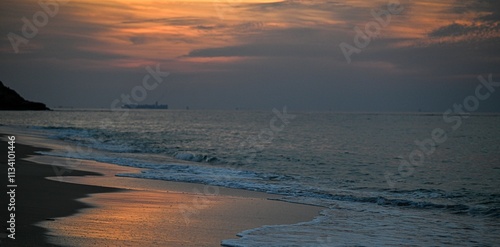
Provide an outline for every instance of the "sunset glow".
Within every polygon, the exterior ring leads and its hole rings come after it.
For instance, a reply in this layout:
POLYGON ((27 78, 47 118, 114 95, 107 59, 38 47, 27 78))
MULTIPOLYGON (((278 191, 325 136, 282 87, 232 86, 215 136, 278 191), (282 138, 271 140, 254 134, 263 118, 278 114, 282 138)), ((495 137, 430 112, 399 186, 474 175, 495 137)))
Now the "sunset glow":
MULTIPOLYGON (((35 38, 26 43, 17 43, 19 53, 46 64, 73 70, 99 71, 128 70, 140 71, 147 65, 160 63, 174 73, 187 76, 194 83, 202 83, 191 78, 200 73, 211 73, 202 81, 223 81, 227 84, 248 79, 248 75, 233 76, 239 71, 247 71, 252 74, 260 73, 252 70, 264 64, 273 71, 276 64, 307 60, 317 68, 326 68, 322 74, 345 81, 348 75, 339 75, 344 71, 369 70, 383 70, 385 74, 398 76, 407 73, 419 72, 419 77, 436 67, 428 67, 426 62, 416 62, 408 57, 403 62, 398 56, 405 53, 419 55, 421 49, 432 50, 442 47, 456 47, 465 51, 477 47, 491 47, 500 36, 499 23, 495 18, 497 9, 491 5, 453 0, 439 1, 381 1, 345 0, 341 2, 297 0, 279 1, 237 0, 157 1, 120 0, 103 2, 86 0, 75 0, 58 6, 58 11, 40 31, 35 38), (366 48, 351 54, 353 64, 347 64, 345 51, 338 47, 342 43, 353 45, 357 35, 356 28, 365 33, 368 25, 378 25, 377 35, 370 38, 366 48), (402 9, 401 13, 386 15, 391 5, 402 9)), ((6 1, 12 10, 3 16, 3 33, 21 34, 23 16, 29 17, 41 9, 35 0, 6 1)), ((12 65, 22 63, 9 38, 5 34, 0 49, 5 56, 4 62, 12 65)), ((455 72, 470 76, 479 73, 456 68, 455 72)), ((462 63, 469 59, 465 59, 440 63, 462 63)), ((450 73, 449 78, 455 78, 460 75, 450 73)), ((307 68, 299 62, 293 66, 307 68)), ((311 70, 303 73, 318 73, 311 70)), ((323 75, 321 81, 329 79, 323 75)), ((466 64, 456 64, 460 68, 466 64)))

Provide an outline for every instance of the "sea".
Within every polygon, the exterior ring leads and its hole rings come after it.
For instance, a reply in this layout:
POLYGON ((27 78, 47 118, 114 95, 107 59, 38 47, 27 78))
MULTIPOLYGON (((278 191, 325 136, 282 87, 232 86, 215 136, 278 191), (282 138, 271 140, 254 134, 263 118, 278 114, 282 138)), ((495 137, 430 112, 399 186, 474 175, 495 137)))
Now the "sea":
POLYGON ((194 183, 263 192, 279 195, 280 200, 324 207, 319 216, 308 222, 288 225, 264 226, 239 233, 240 238, 223 240, 223 246, 500 246, 500 114, 476 114, 448 115, 441 113, 369 113, 299 112, 283 107, 260 111, 238 110, 229 111, 199 110, 126 110, 117 111, 84 109, 69 109, 44 112, 2 112, 0 124, 36 133, 48 138, 65 142, 74 147, 39 153, 45 155, 92 160, 126 166, 142 168, 142 172, 135 174, 116 174, 120 176, 194 183))

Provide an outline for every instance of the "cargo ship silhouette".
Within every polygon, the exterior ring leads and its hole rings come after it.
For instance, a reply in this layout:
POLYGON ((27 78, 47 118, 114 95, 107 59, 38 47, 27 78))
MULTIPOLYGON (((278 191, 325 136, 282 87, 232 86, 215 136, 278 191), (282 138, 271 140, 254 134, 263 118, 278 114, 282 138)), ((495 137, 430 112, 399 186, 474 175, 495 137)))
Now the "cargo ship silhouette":
POLYGON ((155 104, 127 104, 122 106, 122 108, 129 109, 168 109, 168 105, 166 104, 158 104, 158 102, 155 102, 155 104))

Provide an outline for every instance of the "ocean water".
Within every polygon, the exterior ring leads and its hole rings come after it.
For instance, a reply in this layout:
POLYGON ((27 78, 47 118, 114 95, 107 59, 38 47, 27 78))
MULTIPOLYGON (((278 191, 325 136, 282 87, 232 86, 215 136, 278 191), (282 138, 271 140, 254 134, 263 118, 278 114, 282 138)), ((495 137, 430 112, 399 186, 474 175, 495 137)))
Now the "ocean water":
POLYGON ((265 192, 282 195, 282 200, 325 207, 320 216, 311 221, 293 225, 265 226, 240 233, 241 238, 224 240, 224 246, 500 246, 500 115, 491 114, 445 117, 441 114, 425 114, 405 113, 391 114, 287 112, 285 108, 266 111, 257 111, 131 110, 120 112, 101 110, 70 110, 47 112, 2 112, 0 124, 22 128, 58 140, 70 143, 78 147, 41 153, 50 155, 95 160, 145 169, 139 174, 118 174, 122 176, 198 183, 265 192))

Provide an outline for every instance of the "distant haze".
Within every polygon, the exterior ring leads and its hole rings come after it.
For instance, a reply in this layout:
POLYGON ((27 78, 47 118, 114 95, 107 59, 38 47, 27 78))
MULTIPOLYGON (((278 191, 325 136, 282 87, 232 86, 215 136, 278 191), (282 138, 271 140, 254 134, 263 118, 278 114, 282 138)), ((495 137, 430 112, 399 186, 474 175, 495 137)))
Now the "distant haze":
MULTIPOLYGON (((442 112, 456 104, 463 104, 469 95, 475 97, 480 75, 500 83, 500 2, 495 0, 392 1, 350 0, 298 0, 282 1, 260 0, 220 0, 174 1, 125 0, 103 1, 78 0, 64 1, 4 0, 0 6, 0 80, 29 100, 44 102, 50 107, 110 108, 116 100, 123 104, 123 97, 135 93, 131 100, 143 104, 169 104, 171 108, 212 109, 269 109, 285 106, 294 110, 371 111, 427 111, 442 112), (161 84, 149 71, 158 69, 169 74, 161 76, 161 84)), ((474 109, 480 112, 500 112, 500 86, 490 90, 483 86, 479 91, 482 98, 474 109)))

